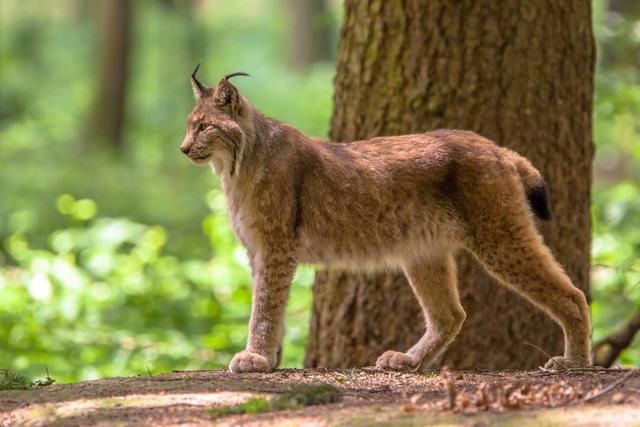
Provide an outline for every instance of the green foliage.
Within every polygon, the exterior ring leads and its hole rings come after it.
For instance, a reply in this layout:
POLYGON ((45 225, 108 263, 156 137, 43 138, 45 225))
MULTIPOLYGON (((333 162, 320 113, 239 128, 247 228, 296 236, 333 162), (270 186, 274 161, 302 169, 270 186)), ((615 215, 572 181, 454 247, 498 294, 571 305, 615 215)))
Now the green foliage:
POLYGON ((44 387, 51 385, 56 381, 49 375, 48 368, 46 370, 46 376, 44 380, 37 380, 33 381, 22 375, 16 373, 8 369, 0 368, 0 391, 5 390, 24 390, 33 388, 44 387))
MULTIPOLYGON (((640 215, 640 186, 629 181, 613 185, 609 190, 596 193, 593 208, 595 222, 594 237, 592 249, 593 269, 593 282, 592 291, 593 297, 592 310, 594 321, 594 337, 596 342, 613 331, 617 325, 629 318, 640 309, 640 230, 638 226, 640 215)), ((640 339, 621 355, 621 361, 626 364, 637 365, 640 360, 640 339)))
POLYGON ((246 414, 295 409, 315 405, 323 405, 338 402, 342 396, 342 392, 329 384, 300 384, 285 391, 275 398, 271 400, 261 397, 252 398, 241 404, 230 406, 217 408, 212 408, 209 413, 213 419, 228 415, 246 414))
MULTIPOLYGON (((15 266, 0 268, 0 323, 10 327, 0 329, 0 345, 4 350, 1 363, 21 372, 45 363, 54 367, 58 376, 64 380, 138 374, 148 371, 147 365, 158 371, 174 369, 201 369, 225 366, 233 354, 244 347, 250 303, 250 280, 247 257, 232 235, 227 220, 224 198, 219 190, 211 190, 207 197, 211 211, 202 226, 213 246, 213 257, 205 259, 178 258, 164 252, 169 233, 162 226, 148 226, 123 218, 91 218, 98 208, 88 199, 75 200, 71 195, 61 195, 56 202, 59 212, 67 217, 68 226, 49 235, 49 248, 34 248, 22 232, 14 232, 6 241, 7 252, 16 262, 15 266)), ((288 356, 284 364, 299 363, 304 343, 307 312, 299 310, 309 303, 310 271, 300 270, 296 278, 293 294, 296 300, 289 309, 290 329, 286 344, 288 356)))
MULTIPOLYGON (((627 14, 606 10, 607 2, 595 1, 594 6, 596 21, 595 28, 600 50, 596 83, 596 101, 594 111, 594 133, 597 146, 593 203, 592 207, 594 230, 592 250, 592 309, 594 324, 594 342, 604 338, 618 325, 640 309, 640 205, 640 127, 636 124, 640 113, 640 7, 636 6, 627 14)), ((633 365, 640 363, 640 339, 636 339, 634 344, 621 354, 621 362, 633 365)))
POLYGON ((93 17, 97 3, 83 6, 69 0, 54 4, 32 0, 8 0, 3 2, 2 36, 0 40, 0 139, 2 146, 0 153, 0 238, 5 239, 12 231, 12 216, 18 215, 33 241, 44 243, 50 231, 65 226, 60 218, 50 213, 51 201, 60 194, 67 193, 97 201, 103 217, 127 216, 146 224, 159 224, 176 231, 167 249, 182 256, 208 256, 209 247, 199 236, 200 221, 208 212, 201 196, 218 184, 208 168, 196 168, 177 150, 185 131, 185 117, 194 103, 188 77, 196 62, 202 62, 200 78, 213 85, 221 75, 230 71, 245 70, 253 76, 236 81, 238 88, 263 111, 293 124, 311 135, 326 136, 331 102, 332 64, 316 64, 304 75, 287 71, 283 48, 287 39, 280 14, 273 6, 273 1, 254 1, 250 9, 241 3, 229 2, 222 7, 205 1, 196 12, 177 7, 167 8, 154 1, 135 2, 131 62, 126 101, 127 118, 124 131, 124 151, 117 153, 110 152, 85 136, 99 72, 95 67, 96 26, 93 17))
POLYGON ((0 369, 0 390, 20 390, 27 389, 31 388, 31 381, 24 376, 11 371, 7 369, 0 369))
MULTIPOLYGON (((204 2, 198 12, 188 10, 186 3, 146 1, 135 2, 131 65, 127 96, 124 150, 114 154, 84 137, 95 90, 95 3, 64 1, 54 4, 33 1, 6 0, 3 4, 0 54, 0 256, 0 366, 34 376, 46 362, 61 381, 147 373, 178 369, 225 367, 234 353, 244 346, 250 303, 250 276, 244 252, 230 232, 218 183, 208 168, 196 168, 177 150, 185 132, 184 120, 193 102, 188 76, 195 63, 202 62, 201 78, 211 85, 224 73, 244 69, 253 77, 236 81, 239 89, 261 109, 314 135, 326 135, 330 112, 332 64, 316 64, 305 75, 287 72, 283 47, 287 32, 272 1, 254 1, 251 8, 231 2, 222 6, 204 2)), ((311 269, 299 269, 288 312, 288 327, 283 366, 301 366, 309 316, 311 269)))

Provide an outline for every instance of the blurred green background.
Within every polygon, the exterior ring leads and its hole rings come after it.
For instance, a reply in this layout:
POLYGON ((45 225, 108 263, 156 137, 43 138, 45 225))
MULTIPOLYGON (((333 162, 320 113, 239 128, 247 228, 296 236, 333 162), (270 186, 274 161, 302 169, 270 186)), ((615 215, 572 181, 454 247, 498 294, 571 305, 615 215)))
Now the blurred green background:
MULTIPOLYGON (((234 83, 266 114, 290 123, 310 135, 327 136, 331 110, 332 82, 341 11, 340 0, 312 0, 307 8, 298 8, 296 0, 189 1, 149 0, 130 1, 126 87, 121 135, 116 141, 97 137, 93 125, 100 112, 101 98, 110 96, 109 89, 100 91, 100 80, 110 69, 100 57, 115 28, 104 20, 103 3, 79 0, 1 0, 0 5, 0 347, 0 366, 34 377, 43 377, 46 366, 58 382, 104 377, 154 373, 175 369, 206 369, 224 366, 244 346, 250 303, 250 277, 245 254, 229 230, 222 193, 210 169, 193 167, 177 150, 185 131, 184 119, 193 104, 188 75, 197 62, 202 61, 200 80, 213 84, 223 73, 240 70, 253 74, 234 83)), ((592 306, 596 341, 640 309, 640 6, 636 0, 594 1, 594 25, 599 47, 594 133, 597 145, 593 214, 594 220, 592 306)), ((303 268, 298 270, 287 315, 287 330, 283 367, 301 367, 306 340, 313 269, 303 268)), ((637 365, 640 361, 640 341, 624 352, 620 361, 637 365)))

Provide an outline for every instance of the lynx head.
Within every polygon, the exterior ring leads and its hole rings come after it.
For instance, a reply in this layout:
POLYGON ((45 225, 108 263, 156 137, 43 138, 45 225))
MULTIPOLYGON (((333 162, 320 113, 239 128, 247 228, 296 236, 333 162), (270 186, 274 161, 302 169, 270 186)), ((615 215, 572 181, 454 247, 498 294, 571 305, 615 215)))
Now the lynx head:
POLYGON ((219 80, 215 88, 209 87, 197 80, 196 75, 199 67, 199 63, 191 75, 191 82, 196 101, 194 106, 187 118, 187 131, 183 142, 180 147, 181 151, 186 155, 196 164, 212 163, 218 174, 226 173, 233 176, 237 171, 247 137, 247 128, 250 124, 251 105, 228 80, 233 76, 248 76, 247 72, 239 72, 228 74, 219 80))

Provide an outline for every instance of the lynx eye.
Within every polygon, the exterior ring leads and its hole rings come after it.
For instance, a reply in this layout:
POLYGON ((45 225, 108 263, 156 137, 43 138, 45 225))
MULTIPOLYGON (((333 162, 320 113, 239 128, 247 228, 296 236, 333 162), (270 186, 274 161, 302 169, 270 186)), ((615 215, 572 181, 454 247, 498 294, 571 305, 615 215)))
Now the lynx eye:
POLYGON ((200 123, 198 127, 198 131, 201 132, 202 132, 208 129, 210 126, 209 124, 201 123, 200 123))

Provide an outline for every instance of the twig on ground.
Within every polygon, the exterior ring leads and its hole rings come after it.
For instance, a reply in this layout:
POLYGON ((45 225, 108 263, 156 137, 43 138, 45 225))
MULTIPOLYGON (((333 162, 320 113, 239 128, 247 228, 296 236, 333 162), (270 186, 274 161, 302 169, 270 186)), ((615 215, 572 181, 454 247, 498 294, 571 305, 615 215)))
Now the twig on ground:
MULTIPOLYGON (((536 345, 531 343, 527 341, 524 341, 525 344, 530 346, 539 351, 546 356, 551 360, 553 360, 553 357, 546 352, 541 348, 536 345)), ((554 360, 554 364, 555 363, 563 368, 568 371, 569 367, 564 365, 556 360, 554 360)))
POLYGON ((449 410, 456 410, 457 397, 458 393, 456 388, 455 383, 452 378, 448 367, 444 366, 440 371, 440 375, 445 386, 447 401, 447 406, 449 410))
POLYGON ((486 372, 478 372, 478 374, 484 375, 495 376, 493 377, 503 378, 505 377, 504 373, 500 372, 501 373, 497 373, 485 371, 486 372))
POLYGON ((565 404, 554 405, 556 406, 571 406, 583 404, 594 400, 613 390, 614 389, 633 376, 638 373, 639 369, 630 369, 627 374, 617 380, 613 382, 603 389, 595 394, 581 399, 572 401, 565 404))
POLYGON ((456 405, 457 391, 454 382, 450 379, 448 379, 446 384, 447 390, 447 399, 448 407, 451 411, 456 409, 456 405))

